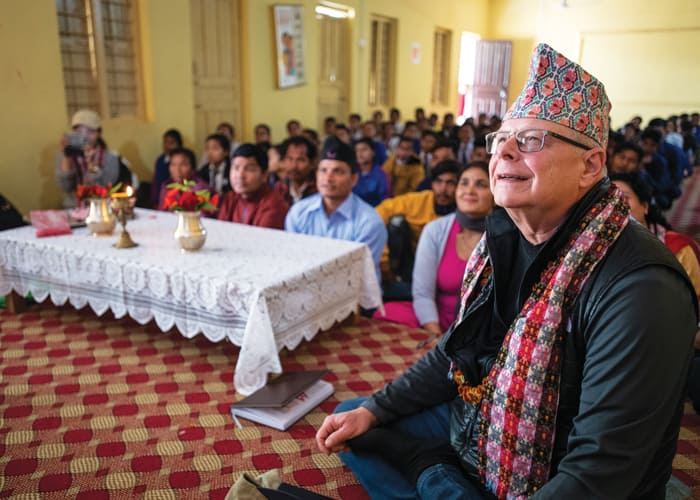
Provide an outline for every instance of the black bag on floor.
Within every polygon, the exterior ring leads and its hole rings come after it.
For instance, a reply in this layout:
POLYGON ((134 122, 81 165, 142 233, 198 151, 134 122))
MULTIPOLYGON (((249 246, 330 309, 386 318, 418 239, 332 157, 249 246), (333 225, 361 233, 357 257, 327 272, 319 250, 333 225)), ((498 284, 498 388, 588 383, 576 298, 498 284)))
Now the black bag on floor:
POLYGON ((258 491, 264 495, 269 500, 332 500, 331 498, 315 493, 297 486, 291 485, 287 483, 281 483, 278 489, 273 489, 261 487, 258 487, 258 491))
POLYGON ((0 194, 0 231, 14 228, 26 225, 20 213, 5 197, 0 194))

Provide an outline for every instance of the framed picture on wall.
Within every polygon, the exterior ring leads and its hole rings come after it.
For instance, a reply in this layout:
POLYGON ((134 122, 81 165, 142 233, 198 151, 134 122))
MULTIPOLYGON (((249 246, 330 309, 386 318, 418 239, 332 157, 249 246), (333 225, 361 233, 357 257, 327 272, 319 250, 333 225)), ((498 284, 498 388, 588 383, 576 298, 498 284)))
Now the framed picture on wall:
POLYGON ((299 5, 273 5, 273 14, 277 76, 278 87, 282 89, 305 84, 305 71, 303 31, 303 7, 299 5))

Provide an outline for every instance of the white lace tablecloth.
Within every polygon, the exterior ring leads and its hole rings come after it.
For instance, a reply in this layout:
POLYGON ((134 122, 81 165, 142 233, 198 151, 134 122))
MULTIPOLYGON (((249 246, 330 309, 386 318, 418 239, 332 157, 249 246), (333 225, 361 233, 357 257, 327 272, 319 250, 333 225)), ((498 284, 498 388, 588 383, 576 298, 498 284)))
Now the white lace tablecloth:
POLYGON ((13 290, 24 296, 29 292, 40 302, 49 297, 56 306, 69 302, 78 309, 88 305, 100 316, 110 309, 117 318, 128 315, 143 325, 153 319, 161 330, 167 331, 174 326, 188 339, 201 332, 212 341, 228 340, 241 347, 235 371, 234 384, 239 393, 248 394, 265 385, 268 373, 282 372, 278 353, 284 346, 292 350, 304 339, 308 340, 354 312, 358 304, 366 308, 380 306, 381 295, 370 253, 365 244, 308 236, 206 219, 207 242, 201 251, 188 254, 181 253, 173 237, 177 215, 138 209, 136 219, 128 222, 127 228, 138 247, 130 249, 116 249, 111 245, 117 240, 119 225, 111 237, 93 237, 86 228, 75 229, 72 235, 37 239, 31 226, 0 232, 0 295, 7 295, 13 290))

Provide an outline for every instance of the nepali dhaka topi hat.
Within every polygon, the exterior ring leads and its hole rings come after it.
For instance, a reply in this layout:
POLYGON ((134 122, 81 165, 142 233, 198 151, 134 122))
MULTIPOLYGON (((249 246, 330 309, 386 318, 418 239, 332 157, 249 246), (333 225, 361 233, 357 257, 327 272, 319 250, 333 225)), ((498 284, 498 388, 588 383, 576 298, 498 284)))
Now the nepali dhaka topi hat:
POLYGON ((337 160, 347 163, 354 174, 357 170, 357 163, 354 149, 349 145, 344 143, 334 136, 330 136, 324 142, 320 160, 337 160))
POLYGON ((570 60, 546 44, 540 43, 535 47, 530 63, 528 80, 519 96, 506 114, 505 119, 520 118, 535 118, 549 121, 563 125, 584 134, 603 146, 607 143, 609 127, 609 114, 611 106, 603 84, 578 64, 570 60))

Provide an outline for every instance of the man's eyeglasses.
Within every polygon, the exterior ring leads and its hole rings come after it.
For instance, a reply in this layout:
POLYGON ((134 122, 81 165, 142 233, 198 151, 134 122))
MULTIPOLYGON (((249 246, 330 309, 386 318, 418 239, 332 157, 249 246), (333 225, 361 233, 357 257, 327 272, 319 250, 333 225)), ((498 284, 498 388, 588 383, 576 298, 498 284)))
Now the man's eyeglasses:
POLYGON ((489 154, 495 154, 502 145, 514 135, 519 151, 528 153, 541 151, 543 149, 545 137, 550 136, 580 148, 587 150, 594 149, 590 147, 567 137, 548 130, 538 129, 526 129, 515 132, 509 131, 499 131, 490 133, 486 135, 486 149, 489 154))

